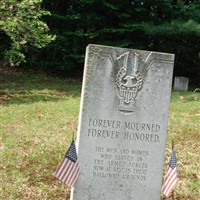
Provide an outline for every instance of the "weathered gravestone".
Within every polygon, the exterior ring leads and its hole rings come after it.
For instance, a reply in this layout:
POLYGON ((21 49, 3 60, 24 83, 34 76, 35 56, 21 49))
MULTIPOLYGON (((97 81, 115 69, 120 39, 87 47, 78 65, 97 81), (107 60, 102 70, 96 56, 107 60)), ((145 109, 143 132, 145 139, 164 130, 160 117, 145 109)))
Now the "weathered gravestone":
POLYGON ((166 137, 171 87, 174 55, 169 54, 103 46, 93 45, 89 45, 86 51, 85 68, 82 93, 77 144, 78 148, 78 155, 81 167, 81 173, 76 187, 71 191, 71 200, 160 200, 160 194, 166 141, 166 137))
POLYGON ((177 77, 179 76, 175 77, 174 84, 174 90, 179 91, 188 91, 189 78, 183 77, 177 77))

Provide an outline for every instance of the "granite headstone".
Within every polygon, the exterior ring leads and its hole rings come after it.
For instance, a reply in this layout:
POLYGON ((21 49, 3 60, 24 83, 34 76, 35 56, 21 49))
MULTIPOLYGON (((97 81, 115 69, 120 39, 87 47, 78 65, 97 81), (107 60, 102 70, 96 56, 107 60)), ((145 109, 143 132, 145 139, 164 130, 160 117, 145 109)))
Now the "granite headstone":
POLYGON ((84 78, 83 81, 77 141, 78 155, 81 168, 81 174, 76 186, 71 192, 71 200, 159 200, 162 182, 162 177, 166 142, 168 118, 172 79, 174 55, 170 54, 104 46, 96 45, 89 45, 86 50, 84 78))
POLYGON ((188 91, 189 78, 183 77, 181 77, 177 76, 176 78, 175 76, 174 85, 174 90, 179 91, 188 91))

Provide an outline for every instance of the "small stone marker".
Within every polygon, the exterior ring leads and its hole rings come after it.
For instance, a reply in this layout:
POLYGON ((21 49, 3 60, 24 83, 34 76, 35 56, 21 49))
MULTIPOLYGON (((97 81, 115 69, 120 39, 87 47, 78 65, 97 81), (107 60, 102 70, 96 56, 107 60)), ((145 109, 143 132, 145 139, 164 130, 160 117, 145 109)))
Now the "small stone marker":
POLYGON ((71 200, 159 200, 162 182, 162 175, 164 162, 169 108, 173 67, 174 55, 162 53, 95 45, 89 45, 86 50, 85 69, 83 82, 77 142, 79 160, 81 167, 81 173, 77 185, 71 192, 71 200))
POLYGON ((174 90, 179 91, 188 91, 189 78, 183 77, 175 77, 174 84, 174 90))

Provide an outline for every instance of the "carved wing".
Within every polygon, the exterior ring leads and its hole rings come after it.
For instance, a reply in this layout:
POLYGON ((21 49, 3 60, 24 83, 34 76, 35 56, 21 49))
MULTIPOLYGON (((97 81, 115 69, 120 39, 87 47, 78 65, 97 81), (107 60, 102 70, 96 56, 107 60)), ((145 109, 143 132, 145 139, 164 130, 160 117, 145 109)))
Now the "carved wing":
POLYGON ((147 57, 145 58, 147 59, 143 59, 140 55, 139 58, 139 62, 140 62, 138 66, 139 68, 140 73, 143 80, 145 80, 147 74, 149 69, 149 65, 151 58, 152 53, 153 52, 149 53, 147 57))
POLYGON ((129 52, 127 52, 123 54, 118 57, 117 58, 117 66, 120 68, 117 74, 116 79, 116 83, 118 87, 119 87, 122 82, 123 77, 126 75, 127 64, 128 60, 129 52))

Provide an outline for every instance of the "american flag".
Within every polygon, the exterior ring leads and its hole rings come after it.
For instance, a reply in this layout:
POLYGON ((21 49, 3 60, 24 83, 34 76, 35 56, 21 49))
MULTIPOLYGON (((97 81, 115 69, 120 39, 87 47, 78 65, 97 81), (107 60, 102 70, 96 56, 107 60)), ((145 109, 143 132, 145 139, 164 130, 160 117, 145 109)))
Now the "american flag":
POLYGON ((170 156, 170 158, 169 163, 167 167, 166 173, 163 181, 162 191, 166 197, 169 197, 174 189, 176 184, 178 180, 178 174, 177 167, 176 154, 173 148, 170 156))
POLYGON ((71 144, 64 157, 61 163, 58 167, 54 175, 60 180, 65 183, 73 187, 74 187, 79 177, 80 173, 80 168, 78 159, 75 146, 74 140, 72 140, 71 144))

